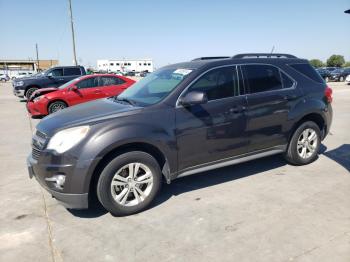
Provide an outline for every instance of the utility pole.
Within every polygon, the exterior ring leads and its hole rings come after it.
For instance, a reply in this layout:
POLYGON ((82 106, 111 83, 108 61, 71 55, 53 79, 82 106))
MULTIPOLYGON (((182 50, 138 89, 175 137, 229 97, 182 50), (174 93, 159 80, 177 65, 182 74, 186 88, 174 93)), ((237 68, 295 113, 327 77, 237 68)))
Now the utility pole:
POLYGON ((37 66, 36 71, 39 72, 40 71, 39 62, 38 46, 38 45, 36 42, 36 58, 37 66))
POLYGON ((71 4, 71 0, 68 0, 69 8, 70 17, 71 27, 72 38, 73 50, 73 57, 74 65, 77 65, 76 53, 75 42, 75 35, 74 30, 73 17, 71 4))

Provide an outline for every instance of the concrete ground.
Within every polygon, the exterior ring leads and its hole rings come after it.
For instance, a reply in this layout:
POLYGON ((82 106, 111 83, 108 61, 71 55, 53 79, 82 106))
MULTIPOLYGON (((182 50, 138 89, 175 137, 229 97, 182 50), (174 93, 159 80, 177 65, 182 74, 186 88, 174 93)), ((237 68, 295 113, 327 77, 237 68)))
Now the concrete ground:
POLYGON ((330 83, 334 91, 334 120, 330 135, 326 139, 318 160, 308 166, 296 167, 287 165, 279 155, 206 173, 180 179, 163 187, 161 194, 152 208, 142 213, 128 217, 117 218, 101 210, 70 211, 64 208, 33 180, 28 177, 25 161, 30 151, 31 130, 37 121, 29 120, 23 103, 11 94, 11 84, 0 84, 0 211, 0 261, 231 261, 279 261, 329 261, 346 262, 350 260, 350 86, 340 83, 330 83))

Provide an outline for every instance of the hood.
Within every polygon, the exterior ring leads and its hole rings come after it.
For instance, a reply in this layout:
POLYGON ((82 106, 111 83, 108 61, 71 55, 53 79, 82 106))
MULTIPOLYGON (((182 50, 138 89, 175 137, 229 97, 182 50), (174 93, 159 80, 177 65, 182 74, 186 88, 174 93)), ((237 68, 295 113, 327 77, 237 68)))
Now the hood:
POLYGON ((51 137, 57 130, 75 126, 94 124, 94 123, 118 117, 126 116, 140 112, 143 108, 119 102, 115 102, 114 100, 109 98, 104 98, 106 99, 101 99, 67 108, 52 114, 42 119, 38 125, 37 124, 37 129, 51 137))
POLYGON ((33 93, 30 98, 29 101, 33 101, 33 99, 40 96, 51 92, 56 91, 59 89, 55 87, 48 87, 50 88, 45 88, 39 89, 34 92, 33 93))

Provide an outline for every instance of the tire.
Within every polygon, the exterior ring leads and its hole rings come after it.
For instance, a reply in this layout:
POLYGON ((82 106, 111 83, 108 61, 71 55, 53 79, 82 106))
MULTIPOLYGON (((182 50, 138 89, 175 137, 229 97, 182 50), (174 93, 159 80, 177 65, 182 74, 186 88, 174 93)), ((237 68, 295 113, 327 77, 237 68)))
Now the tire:
POLYGON ((56 102, 52 102, 49 106, 48 109, 48 113, 51 114, 61 110, 67 107, 67 104, 65 102, 61 101, 54 101, 56 102))
POLYGON ((315 122, 309 121, 303 123, 297 128, 292 137, 289 143, 287 152, 285 154, 285 158, 290 164, 297 165, 305 165, 310 163, 316 160, 320 146, 321 142, 321 132, 318 125, 315 122), (313 138, 312 134, 316 135, 315 136, 315 140, 310 141, 312 137, 313 138), (306 132, 308 138, 306 142, 304 139, 306 132), (311 132, 314 131, 314 133, 311 132))
POLYGON ((98 199, 104 208, 110 212, 113 216, 124 216, 134 214, 144 210, 149 206, 161 188, 162 174, 159 166, 156 160, 150 155, 144 152, 138 151, 132 151, 120 155, 111 160, 102 171, 97 184, 97 195, 98 199), (132 165, 131 170, 136 171, 136 165, 139 165, 138 169, 138 173, 130 172, 130 165, 132 165), (141 178, 144 177, 141 181, 137 178, 141 178))
POLYGON ((39 89, 37 88, 31 87, 33 88, 30 88, 26 91, 25 96, 27 98, 28 102, 30 98, 33 93, 37 90, 39 89))

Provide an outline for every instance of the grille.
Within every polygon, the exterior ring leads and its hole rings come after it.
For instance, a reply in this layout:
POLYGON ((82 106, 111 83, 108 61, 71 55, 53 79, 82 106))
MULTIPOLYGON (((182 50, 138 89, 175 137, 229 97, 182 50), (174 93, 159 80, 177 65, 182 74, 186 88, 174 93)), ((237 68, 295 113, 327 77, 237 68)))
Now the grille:
POLYGON ((41 138, 46 139, 46 135, 43 133, 37 130, 36 132, 36 136, 40 137, 41 138))
POLYGON ((32 150, 32 155, 33 159, 38 160, 39 156, 40 158, 41 151, 40 150, 33 147, 32 150))

